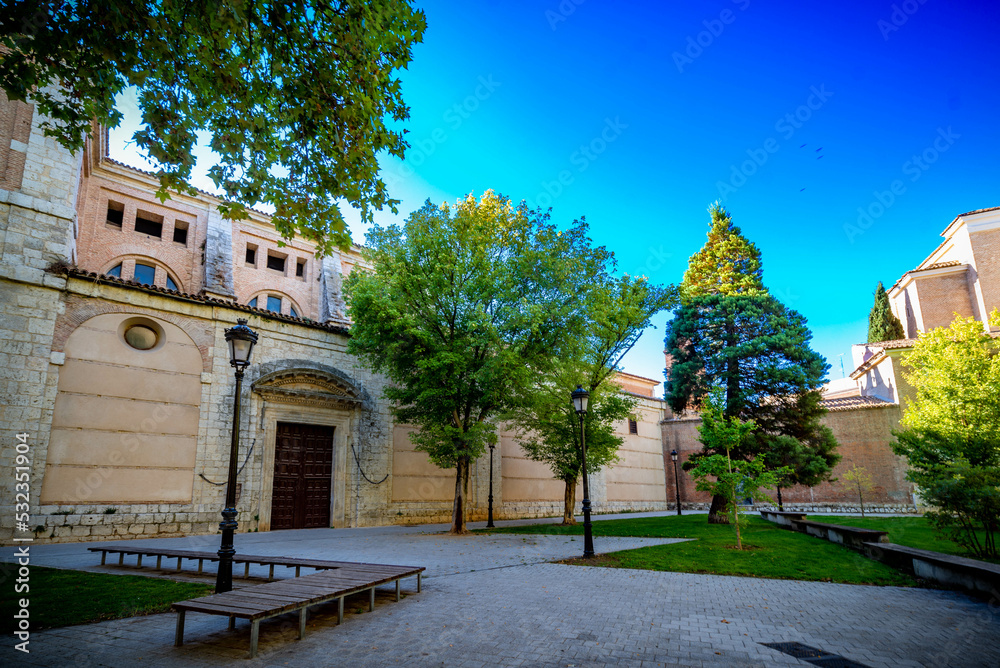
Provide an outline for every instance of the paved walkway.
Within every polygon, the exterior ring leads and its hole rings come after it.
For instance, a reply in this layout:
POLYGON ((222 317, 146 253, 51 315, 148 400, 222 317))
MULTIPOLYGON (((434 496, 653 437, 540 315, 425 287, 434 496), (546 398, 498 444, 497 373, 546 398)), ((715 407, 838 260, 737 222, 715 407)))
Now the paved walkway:
MULTIPOLYGON (((798 642, 872 667, 905 666, 1000 666, 1000 609, 955 592, 579 567, 549 563, 554 559, 580 555, 582 539, 559 536, 481 535, 454 538, 437 532, 442 526, 290 531, 237 535, 237 549, 247 552, 427 566, 423 592, 417 595, 411 582, 407 598, 396 604, 390 587, 380 595, 374 612, 368 614, 363 600, 349 601, 344 624, 337 628, 335 605, 312 612, 305 640, 297 640, 297 616, 279 617, 262 624, 260 656, 247 661, 249 626, 243 622, 231 633, 222 617, 189 614, 183 648, 172 647, 175 614, 163 614, 32 633, 30 656, 13 652, 9 637, 2 651, 4 664, 55 666, 460 666, 734 666, 811 665, 759 643, 798 642)), ((126 572, 137 570, 95 566, 99 560, 85 549, 97 543, 32 546, 32 564, 126 572)), ((668 539, 601 538, 595 547, 601 552, 674 542, 668 539)), ((216 550, 218 535, 144 541, 179 548, 216 550)))

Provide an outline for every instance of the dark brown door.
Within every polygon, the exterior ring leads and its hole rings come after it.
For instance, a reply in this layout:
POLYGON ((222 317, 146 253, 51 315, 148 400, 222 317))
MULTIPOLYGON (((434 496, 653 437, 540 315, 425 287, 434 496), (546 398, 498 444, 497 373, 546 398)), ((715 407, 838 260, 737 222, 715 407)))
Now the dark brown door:
POLYGON ((277 429, 271 515, 271 529, 280 529, 330 527, 331 482, 334 432, 333 427, 278 422, 277 429))

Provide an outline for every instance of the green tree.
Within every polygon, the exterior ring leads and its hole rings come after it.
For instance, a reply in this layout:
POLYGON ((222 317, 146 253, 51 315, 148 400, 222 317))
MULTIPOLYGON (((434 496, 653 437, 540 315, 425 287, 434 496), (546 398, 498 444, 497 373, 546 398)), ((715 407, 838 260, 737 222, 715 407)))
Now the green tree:
POLYGON ((738 294, 758 294, 766 292, 762 279, 761 255, 759 249, 743 235, 739 227, 734 225, 730 214, 718 200, 710 208, 711 221, 707 240, 704 246, 689 259, 689 264, 680 287, 680 295, 683 300, 711 294, 733 295, 738 294))
POLYGON ((132 138, 160 167, 160 198, 167 198, 170 190, 191 191, 188 181, 195 160, 192 151, 199 133, 207 133, 218 161, 208 172, 227 200, 219 208, 227 218, 245 217, 245 205, 272 204, 275 228, 287 239, 298 233, 317 242, 323 251, 351 241, 337 202, 359 208, 363 219, 370 222, 374 210, 395 206, 378 174, 377 155, 383 151, 401 158, 407 145, 401 128, 386 125, 409 118, 395 72, 410 62, 412 46, 422 38, 426 18, 406 0, 354 2, 243 0, 225 3, 184 0, 81 0, 77 2, 4 3, 0 27, 0 85, 11 99, 33 102, 41 113, 53 119, 42 126, 68 150, 80 150, 93 120, 114 128, 122 120, 113 99, 127 87, 136 88, 144 125, 132 138))
POLYGON ((852 467, 843 473, 844 482, 843 485, 849 489, 858 493, 861 512, 862 517, 865 517, 863 496, 866 491, 870 491, 874 486, 872 479, 866 468, 853 464, 852 467))
MULTIPOLYGON (((893 448, 896 453, 906 457, 910 467, 908 478, 919 486, 921 495, 937 509, 927 514, 942 532, 977 555, 994 558, 998 557, 997 535, 1000 530, 1000 357, 996 340, 975 319, 958 317, 949 327, 935 329, 921 334, 908 355, 904 356, 905 378, 914 389, 916 395, 908 399, 893 448)), ((988 320, 992 330, 1000 329, 1000 313, 995 309, 988 320)))
POLYGON ((899 318, 892 313, 887 293, 882 283, 878 282, 873 305, 869 317, 868 343, 874 343, 905 338, 904 328, 899 318))
POLYGON ((585 419, 587 462, 588 472, 595 472, 617 460, 617 451, 624 439, 615 434, 615 426, 632 415, 638 401, 622 392, 612 377, 621 360, 634 346, 655 315, 676 302, 676 288, 652 285, 644 278, 607 276, 589 290, 585 311, 587 335, 567 345, 561 358, 556 361, 550 373, 540 376, 530 400, 509 419, 518 427, 522 447, 529 458, 549 465, 555 477, 565 483, 563 525, 576 524, 574 513, 577 483, 582 471, 582 451, 580 443, 579 419, 568 399, 572 390, 579 383, 590 392, 589 407, 585 419))
MULTIPOLYGON (((811 336, 804 318, 772 297, 763 285, 761 253, 733 224, 730 213, 716 201, 710 209, 712 219, 708 239, 700 251, 692 255, 680 289, 681 303, 668 327, 665 346, 672 363, 667 372, 666 399, 676 413, 696 407, 713 388, 724 388, 724 412, 727 417, 754 421, 757 428, 752 437, 735 448, 733 456, 746 461, 777 448, 766 464, 773 467, 791 465, 793 473, 784 478, 784 484, 814 484, 827 476, 836 460, 832 452, 836 446, 831 431, 819 424, 824 411, 818 389, 830 365, 809 347, 811 336), (774 442, 779 435, 795 439, 802 447, 792 447, 789 441, 774 442)), ((721 513, 725 498, 714 496, 708 522, 726 522, 721 513)), ((696 466, 699 457, 722 453, 705 448, 684 464, 686 469, 696 466)))
MULTIPOLYGON (((724 411, 727 417, 755 421, 757 431, 733 450, 732 457, 748 460, 770 451, 776 437, 783 435, 796 439, 805 447, 814 451, 816 456, 802 461, 801 479, 796 472, 789 480, 807 483, 828 474, 822 471, 822 462, 835 463, 833 434, 819 423, 823 413, 819 389, 829 366, 821 356, 810 348, 811 333, 803 316, 785 306, 768 294, 727 296, 716 294, 690 299, 677 310, 667 329, 666 348, 673 361, 666 386, 666 400, 675 412, 697 407, 714 387, 724 390, 724 411)), ((724 521, 719 512, 724 500, 716 496, 709 517, 710 522, 724 521)), ((684 465, 688 468, 696 464, 699 455, 722 454, 705 448, 684 465)), ((771 461, 775 466, 785 462, 771 461)))
POLYGON ((742 549, 741 527, 746 523, 739 500, 749 498, 755 502, 765 497, 760 488, 775 486, 779 477, 791 473, 783 468, 773 471, 766 470, 764 462, 757 456, 748 460, 732 458, 731 452, 743 448, 756 429, 754 422, 726 416, 723 409, 724 399, 721 390, 714 390, 706 399, 699 428, 699 438, 706 451, 725 454, 714 454, 699 458, 690 473, 697 480, 696 490, 709 492, 724 499, 724 511, 735 529, 738 549, 742 549))
MULTIPOLYGON (((835 452, 838 446, 835 436, 830 428, 818 422, 825 412, 818 405, 814 408, 794 411, 789 418, 809 421, 809 426, 792 428, 786 427, 787 432, 799 434, 799 438, 785 433, 775 435, 768 439, 767 448, 761 453, 768 469, 786 468, 790 473, 778 478, 776 488, 779 510, 783 510, 782 489, 798 485, 812 487, 830 479, 833 469, 842 458, 835 452)), ((818 393, 810 392, 798 396, 801 403, 818 403, 820 399, 818 393)))
POLYGON ((470 465, 495 438, 495 419, 527 401, 536 377, 550 371, 564 344, 586 333, 582 312, 590 285, 604 275, 609 255, 603 248, 592 248, 584 221, 560 231, 542 214, 488 191, 478 200, 471 195, 454 206, 426 204, 400 226, 374 227, 368 234, 364 254, 373 271, 352 273, 345 284, 349 313, 354 322, 348 348, 393 382, 384 389, 398 420, 419 427, 412 440, 439 467, 457 469, 451 532, 464 534, 470 465))

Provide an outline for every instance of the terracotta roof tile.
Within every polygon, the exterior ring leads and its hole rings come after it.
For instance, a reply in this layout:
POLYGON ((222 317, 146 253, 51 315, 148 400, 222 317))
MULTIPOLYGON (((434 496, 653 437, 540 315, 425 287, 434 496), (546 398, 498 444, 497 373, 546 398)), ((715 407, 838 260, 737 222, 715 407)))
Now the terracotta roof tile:
POLYGON ((981 213, 993 211, 1000 210, 1000 207, 992 207, 966 212, 959 215, 960 216, 966 216, 981 213))
POLYGON ((935 263, 926 267, 919 268, 912 271, 923 271, 943 268, 962 265, 965 263, 957 260, 952 261, 948 261, 935 263))
POLYGON ((350 336, 349 329, 342 325, 321 323, 313 320, 290 316, 259 308, 253 307, 230 300, 221 299, 199 294, 187 293, 130 281, 93 272, 89 272, 74 268, 66 268, 55 271, 72 277, 84 279, 94 279, 98 281, 139 290, 149 293, 154 293, 192 301, 223 306, 236 310, 251 313, 263 318, 295 323, 305 326, 350 336))
POLYGON ((819 404, 830 412, 856 410, 874 408, 882 408, 898 405, 875 397, 867 396, 850 397, 827 399, 823 399, 819 404))
POLYGON ((895 349, 912 347, 916 341, 916 338, 910 338, 906 339, 889 340, 881 342, 877 342, 861 345, 867 345, 871 347, 876 347, 884 349, 895 349))

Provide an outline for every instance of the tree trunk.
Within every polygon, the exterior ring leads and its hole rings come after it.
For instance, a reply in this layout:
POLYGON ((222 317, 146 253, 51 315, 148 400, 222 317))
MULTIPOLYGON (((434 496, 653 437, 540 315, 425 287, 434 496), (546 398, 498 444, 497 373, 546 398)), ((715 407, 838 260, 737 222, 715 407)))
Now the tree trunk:
POLYGON ((863 492, 859 483, 859 498, 861 514, 862 518, 866 517, 865 516, 864 509, 863 495, 863 492))
POLYGON ((469 533, 466 527, 465 515, 470 466, 470 461, 468 457, 458 457, 456 464, 456 484, 453 508, 452 526, 449 533, 457 535, 469 533))
POLYGON ((565 481, 564 512, 562 525, 573 525, 577 524, 575 517, 575 494, 577 482, 576 478, 565 481))
POLYGON ((724 514, 727 503, 726 497, 722 495, 714 495, 708 517, 708 522, 711 524, 729 524, 729 518, 724 514))
POLYGON ((779 509, 780 512, 783 512, 783 505, 781 491, 781 486, 777 486, 777 497, 779 509))
POLYGON ((739 362, 733 351, 737 343, 737 333, 735 324, 731 318, 731 314, 727 314, 725 332, 727 352, 726 369, 726 404, 723 411, 724 416, 730 418, 738 417, 740 407, 737 401, 740 386, 739 369, 739 362))

